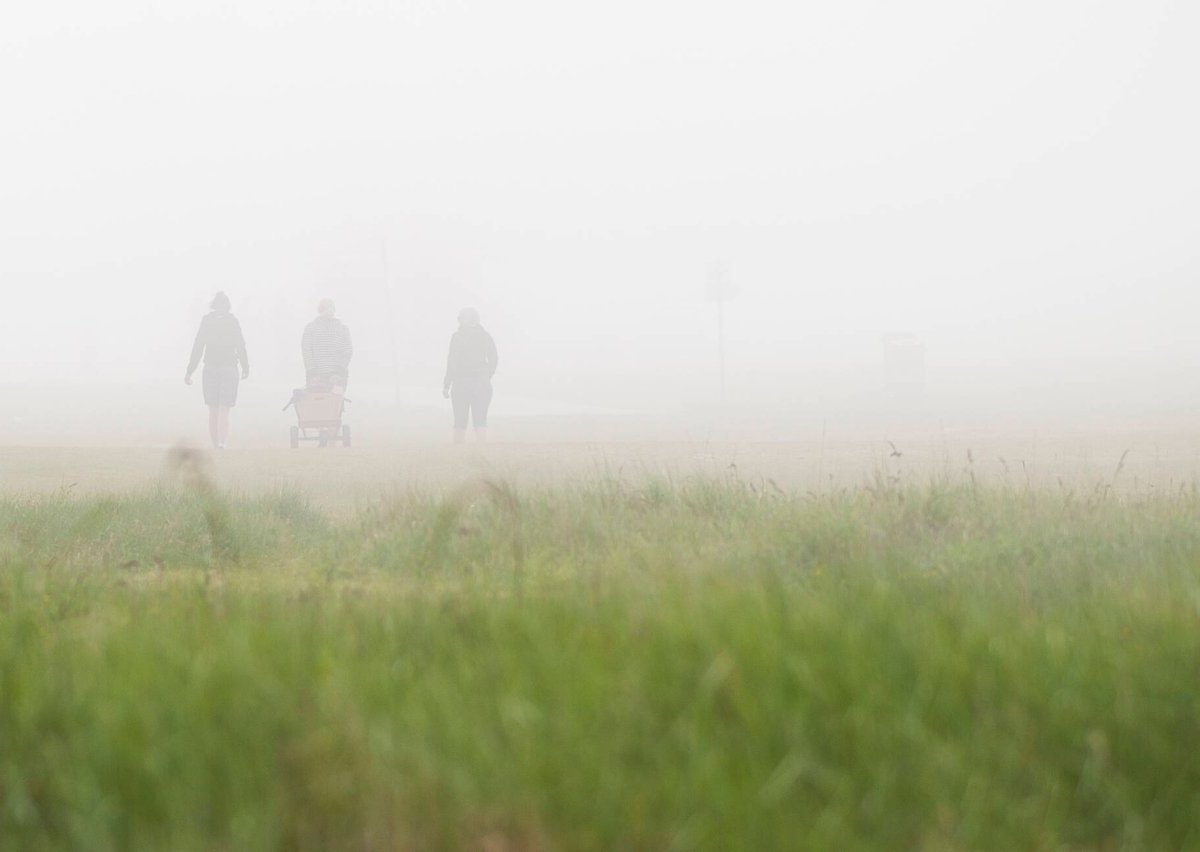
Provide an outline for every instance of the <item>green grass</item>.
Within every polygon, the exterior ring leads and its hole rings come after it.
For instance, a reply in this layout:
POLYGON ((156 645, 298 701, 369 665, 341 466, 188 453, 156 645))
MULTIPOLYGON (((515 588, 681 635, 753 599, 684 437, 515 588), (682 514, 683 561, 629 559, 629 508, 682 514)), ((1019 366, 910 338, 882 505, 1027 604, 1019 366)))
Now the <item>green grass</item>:
POLYGON ((1136 499, 938 483, 799 498, 739 481, 605 482, 518 492, 500 483, 476 483, 444 498, 422 493, 363 506, 351 517, 324 517, 297 494, 242 499, 217 496, 201 479, 197 489, 100 498, 0 498, 0 849, 624 849, 1179 849, 1200 847, 1200 504, 1195 493, 1136 499))

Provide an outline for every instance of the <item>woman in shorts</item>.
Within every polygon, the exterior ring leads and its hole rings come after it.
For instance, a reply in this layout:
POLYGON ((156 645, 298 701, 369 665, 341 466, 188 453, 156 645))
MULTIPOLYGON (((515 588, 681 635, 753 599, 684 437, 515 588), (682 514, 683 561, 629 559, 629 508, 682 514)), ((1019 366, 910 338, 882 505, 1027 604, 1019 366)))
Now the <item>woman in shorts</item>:
POLYGON ((230 432, 230 409, 236 405, 239 382, 239 365, 241 380, 249 377, 249 366, 245 343, 239 322, 232 314, 230 300, 223 292, 218 292, 210 304, 211 311, 202 319, 185 375, 185 384, 192 385, 192 375, 203 358, 202 386, 205 404, 209 407, 209 429, 213 446, 220 449, 225 448, 230 432))

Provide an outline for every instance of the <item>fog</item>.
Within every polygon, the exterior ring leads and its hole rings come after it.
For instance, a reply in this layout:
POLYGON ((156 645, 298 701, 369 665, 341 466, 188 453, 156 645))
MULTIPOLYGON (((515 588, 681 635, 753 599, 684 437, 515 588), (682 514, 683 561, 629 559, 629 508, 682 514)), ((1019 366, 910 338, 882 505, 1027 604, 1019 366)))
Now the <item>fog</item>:
POLYGON ((203 425, 199 390, 181 382, 192 339, 214 291, 227 291, 246 334, 252 367, 244 405, 265 419, 303 379, 297 341, 319 298, 331 296, 356 339, 353 380, 364 403, 447 419, 439 394, 447 344, 458 308, 473 304, 500 347, 495 416, 575 415, 650 419, 696 412, 791 412, 806 423, 906 406, 946 412, 1159 415, 1199 410, 1200 310, 1199 5, 1178 0, 1055 0, 796 3, 612 2, 607 3, 296 0, 47 2, 0 10, 0 235, 2 428, 16 441, 31 391, 82 401, 40 410, 79 431, 90 418, 123 429, 95 392, 144 401, 164 433, 203 425), (726 380, 722 391, 717 309, 705 286, 721 263, 732 289, 722 305, 726 380), (886 341, 923 353, 923 363, 895 366, 886 341))

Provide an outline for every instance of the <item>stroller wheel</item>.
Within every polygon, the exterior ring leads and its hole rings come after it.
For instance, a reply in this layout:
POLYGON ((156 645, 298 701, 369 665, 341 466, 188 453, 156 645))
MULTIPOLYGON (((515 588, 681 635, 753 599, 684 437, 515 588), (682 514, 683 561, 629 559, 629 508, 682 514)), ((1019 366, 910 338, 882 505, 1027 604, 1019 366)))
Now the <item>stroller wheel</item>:
POLYGON ((299 448, 300 438, 299 428, 293 425, 290 429, 290 447, 294 449, 299 448))

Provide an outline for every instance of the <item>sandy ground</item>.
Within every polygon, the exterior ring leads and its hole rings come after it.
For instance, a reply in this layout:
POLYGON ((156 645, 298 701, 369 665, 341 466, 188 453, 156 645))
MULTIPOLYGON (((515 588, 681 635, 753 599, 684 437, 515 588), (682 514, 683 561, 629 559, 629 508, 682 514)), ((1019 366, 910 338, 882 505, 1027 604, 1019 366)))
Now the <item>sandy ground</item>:
MULTIPOLYGON (((1130 493, 1173 491, 1200 483, 1200 409, 1135 413, 1095 409, 1049 414, 1050 405, 998 405, 990 413, 953 404, 877 405, 873 408, 727 409, 592 411, 498 405, 488 444, 450 445, 447 406, 436 392, 401 403, 362 393, 346 416, 355 436, 351 449, 287 448, 294 413, 280 410, 287 393, 278 387, 250 387, 236 412, 232 448, 212 453, 214 475, 223 488, 247 494, 296 489, 321 506, 342 509, 410 488, 442 490, 482 476, 526 487, 605 477, 634 482, 648 478, 732 477, 790 491, 820 493, 890 481, 920 482, 933 478, 968 479, 1013 487, 1066 488, 1081 492, 1105 488, 1130 493)), ((117 493, 173 481, 166 459, 176 444, 206 445, 206 411, 178 385, 155 387, 4 388, 0 397, 0 494, 117 493)))
MULTIPOLYGON (((598 478, 619 478, 631 484, 649 478, 730 477, 791 491, 821 493, 873 484, 880 478, 916 482, 938 477, 1020 487, 1070 488, 1081 492, 1107 487, 1131 494, 1171 491, 1200 482, 1200 443, 1192 429, 1117 427, 1105 430, 923 431, 888 437, 812 435, 793 440, 725 442, 650 440, 573 441, 533 440, 454 446, 444 442, 415 442, 360 439, 352 449, 285 448, 268 446, 238 447, 211 453, 216 480, 229 491, 253 494, 285 489, 301 491, 322 507, 346 509, 406 489, 443 490, 476 478, 498 479, 527 487, 598 478)), ((111 493, 150 488, 173 481, 166 447, 92 446, 0 446, 0 494, 111 493)))

